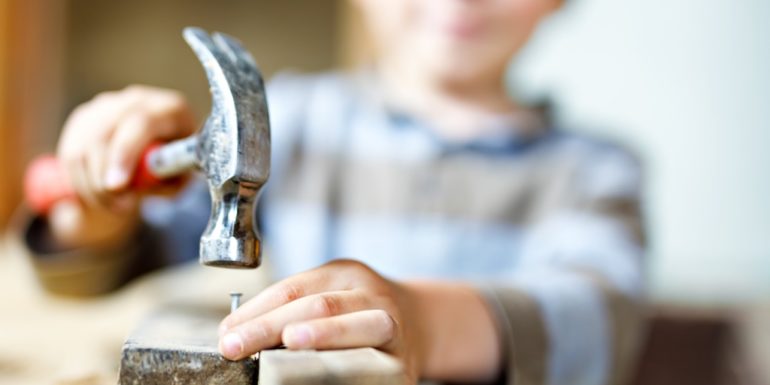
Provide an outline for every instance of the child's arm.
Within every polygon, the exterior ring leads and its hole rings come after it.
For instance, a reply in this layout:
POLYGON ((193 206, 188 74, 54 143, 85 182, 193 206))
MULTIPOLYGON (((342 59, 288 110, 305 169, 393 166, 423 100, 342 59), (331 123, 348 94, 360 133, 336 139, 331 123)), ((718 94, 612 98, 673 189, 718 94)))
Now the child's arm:
POLYGON ((509 382, 567 384, 624 383, 639 347, 643 319, 640 304, 644 289, 643 261, 644 251, 644 235, 641 211, 642 174, 639 165, 632 156, 613 146, 595 144, 582 148, 571 148, 583 154, 579 157, 565 156, 567 167, 574 169, 564 186, 563 205, 546 216, 528 230, 528 236, 522 247, 517 271, 502 282, 489 284, 485 295, 501 321, 506 353, 504 363, 509 382))

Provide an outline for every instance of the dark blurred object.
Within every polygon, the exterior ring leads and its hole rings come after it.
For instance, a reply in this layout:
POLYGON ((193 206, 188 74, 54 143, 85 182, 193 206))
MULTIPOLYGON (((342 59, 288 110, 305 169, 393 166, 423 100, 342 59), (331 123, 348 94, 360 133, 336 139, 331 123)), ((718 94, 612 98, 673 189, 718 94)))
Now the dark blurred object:
POLYGON ((746 321, 754 319, 757 313, 740 309, 707 310, 690 308, 661 307, 654 310, 650 321, 647 341, 643 350, 636 375, 630 383, 636 385, 752 385, 767 384, 751 364, 762 360, 752 356, 746 340, 751 338, 751 330, 745 325, 746 321))

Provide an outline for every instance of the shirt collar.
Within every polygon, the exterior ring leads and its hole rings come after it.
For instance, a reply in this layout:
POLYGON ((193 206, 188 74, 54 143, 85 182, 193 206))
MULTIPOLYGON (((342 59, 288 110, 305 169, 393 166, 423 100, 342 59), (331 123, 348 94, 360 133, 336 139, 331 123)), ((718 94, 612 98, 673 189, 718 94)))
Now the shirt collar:
POLYGON ((550 103, 542 103, 522 109, 511 114, 500 115, 483 123, 485 127, 480 127, 483 133, 471 139, 463 140, 453 140, 443 137, 427 123, 387 103, 375 86, 374 71, 368 67, 364 67, 355 73, 354 80, 362 94, 362 98, 368 102, 373 108, 373 112, 379 114, 385 118, 390 129, 399 130, 419 130, 429 137, 444 150, 454 151, 469 150, 496 153, 503 153, 520 150, 548 135, 553 131, 551 123, 550 103))

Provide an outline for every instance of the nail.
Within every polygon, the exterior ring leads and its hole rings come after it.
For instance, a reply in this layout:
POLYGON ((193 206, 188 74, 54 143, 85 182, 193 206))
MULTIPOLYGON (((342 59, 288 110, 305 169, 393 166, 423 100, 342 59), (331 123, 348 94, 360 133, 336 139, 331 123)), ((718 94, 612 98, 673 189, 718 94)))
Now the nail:
POLYGON ((297 326, 292 326, 287 329, 287 333, 285 344, 292 347, 299 348, 305 348, 310 347, 311 335, 310 328, 306 326, 299 325, 297 326))
POLYGON ((122 168, 118 167, 111 167, 106 174, 104 183, 106 188, 112 190, 118 189, 124 185, 127 181, 128 175, 122 168))
POLYGON ((243 349, 243 343, 241 338, 238 334, 234 333, 228 333, 222 337, 220 345, 220 351, 225 358, 236 359, 242 355, 243 349))
POLYGON ((240 305, 240 299, 242 295, 242 293, 238 292, 232 292, 230 293, 231 301, 231 305, 230 312, 231 314, 237 310, 237 309, 240 305))

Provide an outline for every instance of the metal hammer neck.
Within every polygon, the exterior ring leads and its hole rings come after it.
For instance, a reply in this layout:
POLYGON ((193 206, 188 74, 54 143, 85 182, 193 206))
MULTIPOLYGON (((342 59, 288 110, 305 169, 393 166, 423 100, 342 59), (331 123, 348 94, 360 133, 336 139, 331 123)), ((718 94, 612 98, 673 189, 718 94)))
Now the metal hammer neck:
POLYGON ((182 174, 198 166, 197 150, 198 140, 197 136, 193 136, 168 143, 151 152, 148 156, 148 166, 153 175, 160 179, 164 179, 182 174))
POLYGON ((200 262, 205 265, 233 268, 254 268, 259 266, 261 259, 261 240, 255 225, 255 206, 262 186, 250 183, 241 183, 230 180, 222 186, 210 186, 212 205, 212 210, 208 225, 201 238, 200 245, 200 262))

